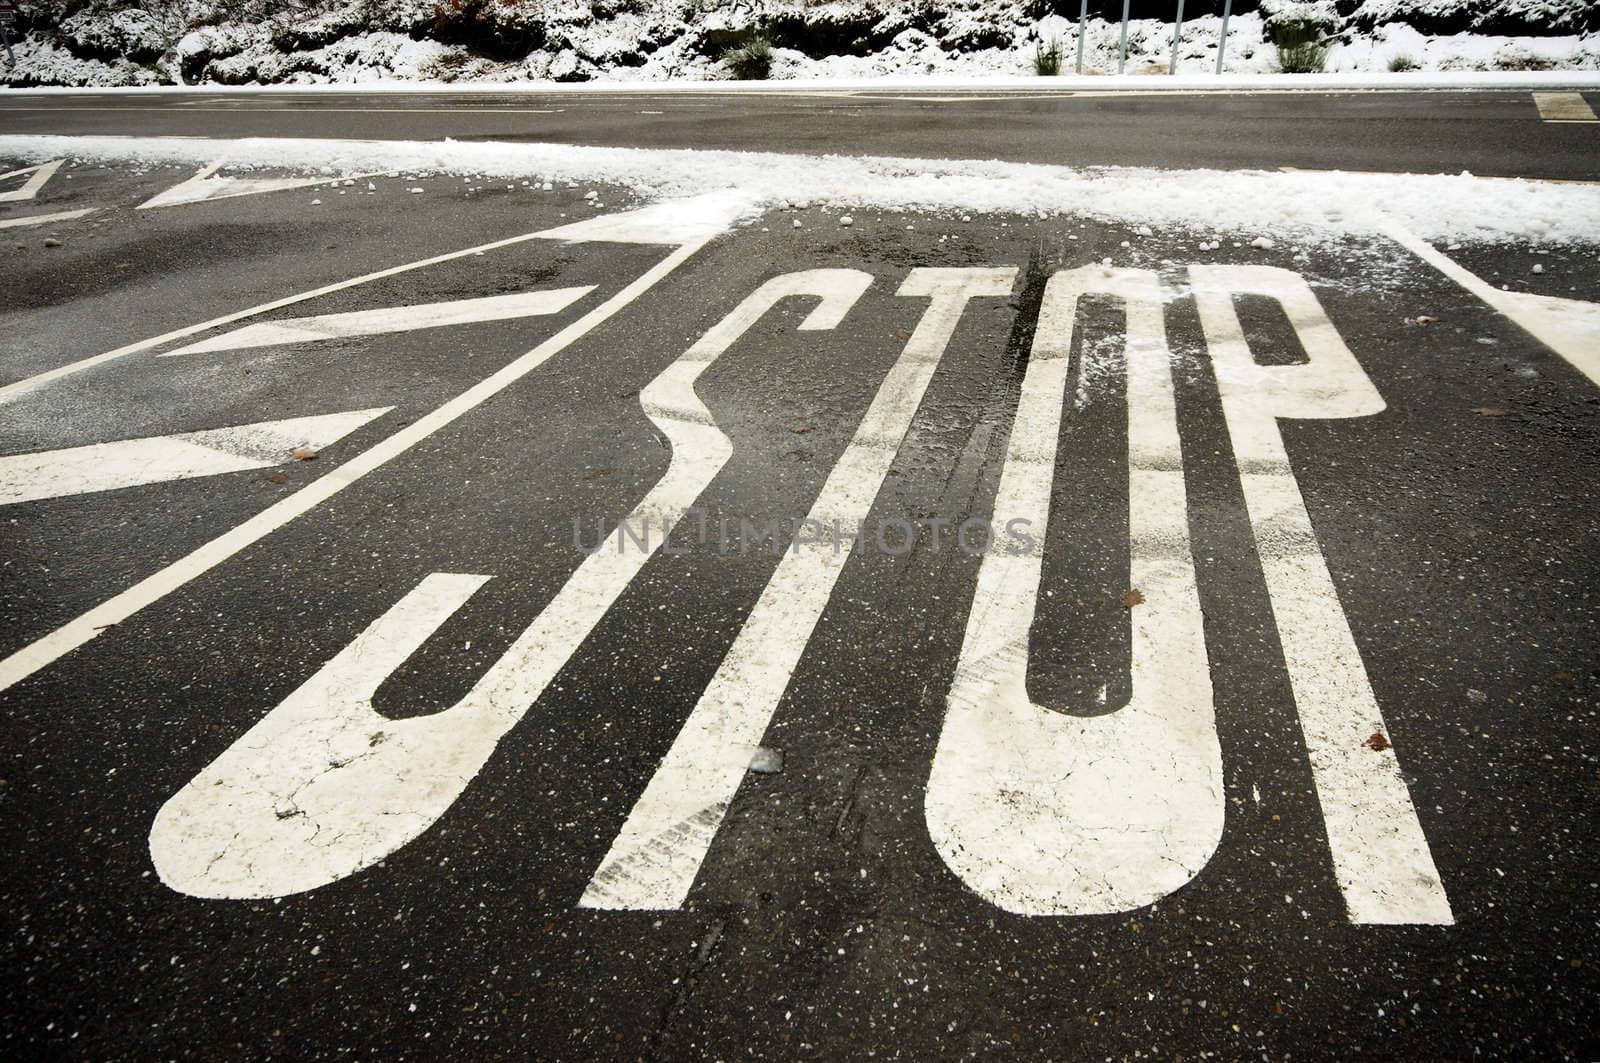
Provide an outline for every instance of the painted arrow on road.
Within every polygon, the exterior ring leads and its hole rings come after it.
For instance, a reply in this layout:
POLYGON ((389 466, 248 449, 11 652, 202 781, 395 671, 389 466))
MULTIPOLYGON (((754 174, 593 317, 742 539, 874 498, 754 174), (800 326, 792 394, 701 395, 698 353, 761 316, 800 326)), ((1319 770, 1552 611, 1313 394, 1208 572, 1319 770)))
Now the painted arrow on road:
POLYGON ((331 184, 339 180, 353 180, 358 177, 377 176, 369 173, 306 177, 244 177, 216 176, 217 171, 229 160, 225 157, 203 168, 192 177, 138 205, 141 210, 170 206, 191 204, 229 198, 331 184))
POLYGON ((225 428, 110 442, 59 450, 0 457, 0 505, 269 467, 295 460, 290 453, 299 447, 321 450, 394 408, 380 408, 255 423, 225 428))
POLYGON ((51 162, 12 171, 0 175, 0 181, 30 175, 28 180, 18 188, 0 193, 0 202, 10 202, 33 199, 46 182, 50 180, 65 160, 56 160, 51 162))
POLYGON ((594 290, 594 285, 561 289, 314 316, 251 325, 165 353, 170 356, 385 334, 454 325, 555 314, 594 290))

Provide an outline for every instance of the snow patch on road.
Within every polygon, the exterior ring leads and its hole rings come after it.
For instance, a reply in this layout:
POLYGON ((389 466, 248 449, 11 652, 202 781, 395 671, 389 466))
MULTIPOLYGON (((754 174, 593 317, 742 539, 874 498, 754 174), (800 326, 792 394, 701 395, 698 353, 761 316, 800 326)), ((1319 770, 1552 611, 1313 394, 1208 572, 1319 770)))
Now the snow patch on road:
POLYGON ((1135 225, 1324 242, 1355 234, 1376 234, 1389 219, 1428 240, 1506 240, 1541 244, 1600 241, 1600 185, 1446 175, 1082 168, 976 161, 613 148, 481 142, 375 142, 298 139, 205 140, 177 138, 0 136, 0 156, 25 161, 63 158, 122 165, 210 164, 226 156, 229 169, 268 168, 343 178, 356 173, 390 172, 605 183, 624 187, 649 200, 669 200, 724 193, 737 198, 745 220, 773 207, 1070 215, 1135 225))

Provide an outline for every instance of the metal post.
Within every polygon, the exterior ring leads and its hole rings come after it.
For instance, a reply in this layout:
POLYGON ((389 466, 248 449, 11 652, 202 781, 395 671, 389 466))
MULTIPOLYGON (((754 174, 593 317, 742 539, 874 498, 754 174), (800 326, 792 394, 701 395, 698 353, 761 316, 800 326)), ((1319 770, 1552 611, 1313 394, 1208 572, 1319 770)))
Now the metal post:
POLYGON ((10 30, 14 26, 16 18, 16 0, 0 0, 0 44, 3 44, 10 64, 15 68, 16 62, 10 39, 10 30))
POLYGON ((1169 74, 1176 74, 1178 69, 1179 55, 1179 46, 1183 22, 1184 0, 1178 0, 1175 27, 1173 39, 1171 60, 1169 64, 1169 74))
POLYGON ((1082 74, 1085 42, 1084 37, 1086 22, 1088 0, 1081 0, 1078 28, 1076 59, 1076 73, 1082 74))
POLYGON ((1218 52, 1215 74, 1220 75, 1223 73, 1223 68, 1229 16, 1231 12, 1231 0, 1225 0, 1220 30, 1218 52))
POLYGON ((1127 43, 1130 0, 1124 0, 1121 24, 1121 33, 1118 68, 1117 72, 1120 76, 1124 71, 1127 49, 1127 43))

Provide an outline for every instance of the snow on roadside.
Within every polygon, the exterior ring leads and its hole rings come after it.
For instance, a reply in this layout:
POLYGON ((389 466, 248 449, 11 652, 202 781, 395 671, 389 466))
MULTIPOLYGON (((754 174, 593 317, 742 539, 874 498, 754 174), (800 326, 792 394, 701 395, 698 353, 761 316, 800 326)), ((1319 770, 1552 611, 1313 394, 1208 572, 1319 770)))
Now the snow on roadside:
POLYGON ((225 156, 229 168, 269 168, 330 176, 377 172, 473 175, 487 178, 580 181, 620 185, 654 201, 720 194, 737 200, 746 219, 774 206, 1066 215, 1206 233, 1265 235, 1317 244, 1377 232, 1388 217, 1431 241, 1473 240, 1533 243, 1600 243, 1600 184, 1561 183, 1451 175, 1075 168, 1014 163, 471 142, 378 142, 296 139, 207 140, 179 138, 0 136, 0 157, 31 162, 59 158, 114 165, 209 164, 225 156))
MULTIPOLYGON (((687 7, 662 0, 613 5, 566 5, 539 26, 544 44, 523 55, 498 59, 468 44, 432 38, 418 4, 392 5, 377 19, 348 4, 311 16, 286 9, 265 20, 206 22, 167 41, 153 19, 135 20, 128 10, 109 16, 85 9, 65 20, 58 31, 30 32, 16 43, 16 64, 0 66, 0 84, 110 86, 184 82, 216 84, 367 84, 394 81, 422 84, 648 83, 726 79, 730 74, 712 37, 756 24, 756 10, 746 5, 687 7)), ((1076 57, 1077 18, 1053 14, 1032 17, 1033 5, 1010 0, 951 7, 924 29, 911 0, 884 5, 838 3, 805 8, 823 35, 847 25, 871 36, 847 47, 783 38, 774 43, 772 77, 781 81, 930 77, 997 78, 1032 75, 1036 52, 1059 45, 1063 70, 1071 71, 1076 57)), ((1349 27, 1330 39, 1325 69, 1331 73, 1387 73, 1396 62, 1421 72, 1600 71, 1600 37, 1573 32, 1548 35, 1498 36, 1474 32, 1426 34, 1401 21, 1349 27)), ((1224 68, 1230 74, 1276 73, 1279 59, 1262 13, 1243 10, 1230 20, 1224 68)), ((1172 57, 1173 22, 1135 18, 1129 22, 1126 70, 1133 74, 1164 74, 1172 57)), ((1179 51, 1179 69, 1187 74, 1214 71, 1222 19, 1208 13, 1185 20, 1179 51)), ((1108 75, 1119 67, 1120 24, 1091 17, 1085 35, 1084 71, 1108 75)), ((1422 13, 1454 0, 1407 0, 1422 13)))

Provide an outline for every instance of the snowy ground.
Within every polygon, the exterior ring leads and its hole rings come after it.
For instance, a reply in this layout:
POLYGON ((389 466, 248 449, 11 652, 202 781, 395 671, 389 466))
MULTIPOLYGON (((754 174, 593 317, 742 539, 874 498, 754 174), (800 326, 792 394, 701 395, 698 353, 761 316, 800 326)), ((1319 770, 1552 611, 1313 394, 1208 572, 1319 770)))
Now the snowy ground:
MULTIPOLYGON (((282 12, 254 19, 212 17, 183 16, 158 3, 106 12, 95 6, 26 34, 2 77, 11 85, 328 84, 386 81, 479 83, 710 80, 730 77, 724 56, 735 36, 763 20, 774 27, 771 77, 782 80, 923 76, 986 77, 1033 75, 1035 54, 1056 45, 1067 73, 1076 65, 1076 19, 1028 12, 1051 6, 1016 0, 928 10, 913 0, 868 5, 857 3, 676 4, 661 0, 626 0, 613 4, 545 3, 523 22, 501 13, 481 40, 461 42, 430 14, 450 5, 421 0, 379 5, 329 1, 321 14, 282 12)), ((1424 33, 1433 11, 1458 9, 1483 0, 1369 0, 1349 19, 1339 19, 1327 3, 1307 5, 1267 0, 1262 9, 1237 12, 1229 23, 1224 71, 1262 74, 1280 70, 1269 24, 1305 8, 1320 13, 1331 36, 1324 69, 1330 72, 1456 71, 1600 70, 1600 46, 1588 0, 1499 0, 1503 9, 1522 16, 1479 24, 1529 29, 1525 34, 1424 33)), ((1129 25, 1127 73, 1166 73, 1172 60, 1173 22, 1137 18, 1129 25)), ((1214 71, 1221 19, 1208 14, 1185 21, 1178 54, 1180 72, 1214 71)), ((1118 69, 1119 25, 1091 18, 1084 36, 1084 71, 1103 75, 1118 69)), ((525 0, 507 0, 506 10, 517 11, 525 0)))
POLYGON ((1440 175, 1072 168, 1009 163, 606 148, 535 144, 260 139, 229 141, 165 138, 0 136, 0 156, 41 162, 60 158, 134 166, 183 163, 204 167, 224 158, 227 174, 265 169, 347 178, 354 174, 446 175, 471 181, 592 182, 624 187, 644 199, 673 201, 669 213, 686 217, 707 204, 751 221, 770 208, 809 207, 840 214, 856 209, 938 212, 956 218, 967 212, 1077 217, 1192 233, 1196 243, 1291 240, 1301 245, 1336 245, 1349 236, 1385 232, 1397 225, 1428 241, 1510 241, 1537 247, 1600 242, 1600 185, 1440 175))

